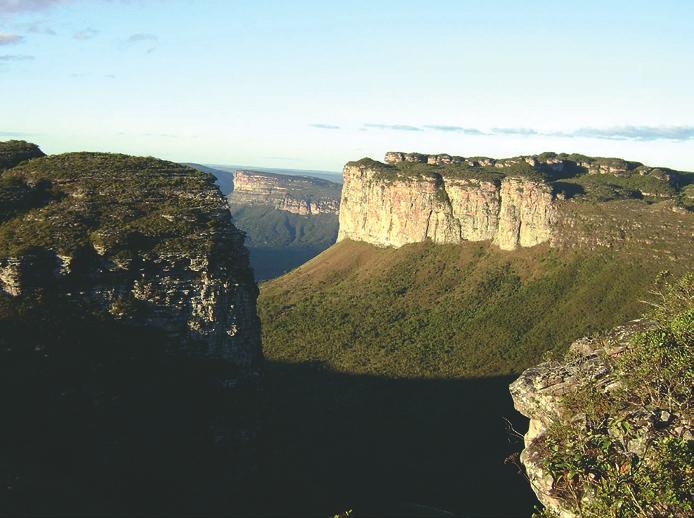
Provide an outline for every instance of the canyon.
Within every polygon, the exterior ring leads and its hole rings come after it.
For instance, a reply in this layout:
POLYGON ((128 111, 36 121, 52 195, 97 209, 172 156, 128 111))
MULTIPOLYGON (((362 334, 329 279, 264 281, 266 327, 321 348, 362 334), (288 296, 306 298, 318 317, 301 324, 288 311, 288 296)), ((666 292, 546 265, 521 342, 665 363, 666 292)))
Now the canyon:
POLYGON ((545 497, 552 489, 539 448, 556 414, 556 392, 570 392, 595 372, 604 373, 602 340, 576 338, 609 330, 636 317, 657 273, 665 268, 678 275, 692 267, 691 175, 622 160, 549 153, 504 159, 390 152, 382 163, 367 158, 345 164, 343 189, 337 184, 269 173, 236 171, 229 193, 220 192, 212 175, 163 160, 106 153, 72 153, 45 157, 36 145, 14 142, 0 146, 0 376, 8 424, 0 438, 12 447, 0 461, 12 480, 2 494, 17 514, 63 510, 67 513, 204 514, 329 514, 353 507, 365 515, 415 512, 419 501, 462 514, 499 515, 528 512, 536 502, 525 479, 502 462, 515 448, 503 428, 502 416, 518 429, 525 424, 512 408, 507 385, 521 373, 510 389, 517 409, 532 420, 521 458, 539 501, 561 511, 561 504, 545 497), (266 252, 275 269, 258 291, 252 254, 266 252), (278 256, 311 243, 310 254, 277 268, 278 256), (571 345, 572 356, 562 362, 540 363, 546 353, 561 354, 571 345), (506 499, 493 499, 502 486, 506 499))
POLYGON ((234 223, 246 234, 246 245, 250 252, 251 265, 254 271, 256 280, 261 281, 276 277, 304 263, 336 242, 341 184, 319 178, 289 174, 281 174, 259 171, 239 170, 229 173, 209 168, 211 172, 216 175, 221 185, 227 182, 230 174, 231 178, 227 199, 234 223))

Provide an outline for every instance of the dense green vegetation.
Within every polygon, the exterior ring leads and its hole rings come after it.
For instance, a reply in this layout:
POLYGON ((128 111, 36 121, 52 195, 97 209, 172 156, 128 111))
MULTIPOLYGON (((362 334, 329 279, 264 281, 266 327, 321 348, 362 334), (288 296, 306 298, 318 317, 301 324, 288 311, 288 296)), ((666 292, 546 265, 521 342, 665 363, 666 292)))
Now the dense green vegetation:
POLYGON ((564 179, 560 182, 556 182, 558 188, 568 194, 596 201, 606 201, 625 198, 640 198, 644 196, 673 197, 677 195, 678 191, 677 187, 667 182, 650 175, 617 176, 613 175, 584 175, 573 178, 564 179))
POLYGON ((0 142, 0 175, 3 169, 11 168, 24 161, 34 158, 40 157, 44 155, 38 147, 34 144, 19 140, 12 140, 8 141, 0 142))
POLYGON ((547 349, 563 350, 572 340, 589 333, 613 327, 639 314, 639 301, 662 266, 653 260, 625 253, 571 254, 541 246, 505 254, 488 244, 438 245, 423 243, 396 249, 379 249, 362 243, 342 242, 290 274, 262 286, 259 307, 262 321, 264 350, 269 359, 290 362, 320 361, 339 371, 405 377, 439 377, 480 376, 516 373, 536 363, 547 349))
POLYGON ((267 453, 277 479, 292 479, 282 494, 291 509, 303 509, 289 493, 304 494, 318 487, 324 499, 315 503, 324 515, 353 508, 355 516, 418 514, 408 502, 474 516, 529 515, 533 500, 526 480, 510 466, 503 466, 504 457, 521 448, 505 430, 504 418, 521 430, 507 390, 514 374, 541 361, 546 354, 562 354, 572 340, 608 329, 639 315, 643 309, 641 302, 663 265, 651 258, 626 252, 568 253, 542 246, 505 253, 486 243, 455 245, 414 244, 397 249, 380 249, 363 243, 341 242, 287 275, 261 285, 259 304, 267 364, 266 389, 271 448, 267 453), (495 498, 503 487, 504 499, 495 498))
POLYGON ((151 158, 99 153, 72 153, 31 160, 4 172, 0 180, 0 199, 3 203, 0 213, 0 256, 14 256, 37 247, 49 248, 67 254, 94 246, 107 250, 110 254, 130 257, 142 251, 165 249, 185 250, 197 246, 208 247, 212 241, 200 235, 199 228, 207 228, 212 234, 225 222, 220 212, 220 199, 195 195, 209 191, 215 177, 184 166, 151 158))
POLYGON ((649 316, 653 323, 652 328, 635 336, 630 345, 620 355, 605 358, 610 363, 615 385, 613 390, 605 391, 596 378, 584 384, 577 393, 565 396, 562 403, 569 416, 582 416, 580 420, 556 420, 544 438, 543 445, 547 450, 546 468, 554 479, 555 496, 564 501, 567 507, 585 517, 691 516, 694 511, 694 451, 691 438, 685 435, 680 427, 690 427, 694 411, 694 275, 689 274, 676 282, 661 279, 661 286, 653 301, 655 309, 649 316))
MULTIPOLYGON (((690 206, 691 200, 683 193, 694 180, 694 173, 674 171, 666 168, 649 168, 637 162, 631 162, 616 158, 590 157, 584 155, 546 152, 535 157, 538 162, 534 167, 521 158, 496 161, 505 167, 491 165, 471 165, 467 163, 432 165, 416 162, 400 162, 396 164, 386 164, 367 158, 348 163, 352 165, 366 167, 375 172, 375 179, 382 181, 406 181, 420 177, 470 179, 497 183, 506 176, 519 176, 550 183, 556 192, 561 192, 566 196, 592 202, 645 197, 676 198, 682 206, 690 206), (544 163, 548 160, 564 160, 564 168, 560 171, 544 163), (588 174, 590 168, 613 168, 614 172, 599 174, 588 174)), ((470 157, 470 161, 492 160, 485 157, 470 157)))
POLYGON ((232 205, 230 207, 234 224, 246 233, 246 245, 249 249, 251 262, 257 281, 271 279, 289 271, 316 256, 335 242, 338 228, 338 216, 333 214, 300 215, 264 206, 232 205))

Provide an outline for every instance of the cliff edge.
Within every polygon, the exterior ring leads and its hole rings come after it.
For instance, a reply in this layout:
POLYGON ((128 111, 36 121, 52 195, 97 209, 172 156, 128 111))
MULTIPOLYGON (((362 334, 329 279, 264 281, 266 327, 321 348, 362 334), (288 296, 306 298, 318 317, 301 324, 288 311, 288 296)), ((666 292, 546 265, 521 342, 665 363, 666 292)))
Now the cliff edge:
POLYGON ((0 438, 11 446, 0 458, 10 482, 0 493, 12 514, 185 514, 202 509, 213 514, 229 509, 223 502, 242 488, 256 468, 254 453, 258 424, 257 394, 262 364, 259 322, 256 311, 257 292, 241 231, 235 229, 225 200, 211 176, 185 166, 152 158, 100 153, 71 153, 27 160, 0 173, 0 353, 2 357, 3 402, 7 420, 0 438))
POLYGON ((694 321, 694 276, 689 274, 658 292, 657 309, 652 318, 632 322, 600 336, 580 339, 572 344, 565 358, 559 361, 549 361, 527 370, 509 386, 515 408, 530 420, 520 458, 532 488, 545 509, 543 516, 577 517, 582 516, 691 516, 694 466, 694 409, 692 405, 692 387, 694 383, 694 336, 692 332, 694 321))
MULTIPOLYGON (((436 243, 459 243, 463 241, 491 241, 505 251, 547 242, 553 245, 590 241, 592 232, 584 227, 600 223, 606 216, 584 215, 581 209, 576 215, 575 206, 617 201, 645 201, 649 203, 667 200, 685 205, 690 198, 684 194, 692 175, 663 168, 651 168, 639 163, 615 159, 551 153, 502 159, 388 152, 384 164, 367 158, 346 164, 340 209, 338 240, 348 239, 367 242, 379 246, 399 247, 406 244, 430 240, 436 243)), ((688 208, 677 208, 686 218, 688 208)))

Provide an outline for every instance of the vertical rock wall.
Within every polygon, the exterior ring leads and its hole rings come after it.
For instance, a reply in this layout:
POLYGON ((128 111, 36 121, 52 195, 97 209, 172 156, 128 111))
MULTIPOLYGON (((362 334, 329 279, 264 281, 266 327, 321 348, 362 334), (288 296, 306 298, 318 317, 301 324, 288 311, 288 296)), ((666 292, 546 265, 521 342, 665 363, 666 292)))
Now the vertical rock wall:
POLYGON ((339 219, 340 226, 338 240, 349 239, 371 243, 380 246, 400 246, 429 239, 436 243, 459 243, 463 241, 491 240, 504 250, 511 250, 521 246, 532 246, 549 240, 555 215, 551 188, 543 182, 521 177, 508 177, 497 180, 449 177, 437 173, 387 177, 386 173, 368 165, 349 164, 344 167, 344 181, 339 219))

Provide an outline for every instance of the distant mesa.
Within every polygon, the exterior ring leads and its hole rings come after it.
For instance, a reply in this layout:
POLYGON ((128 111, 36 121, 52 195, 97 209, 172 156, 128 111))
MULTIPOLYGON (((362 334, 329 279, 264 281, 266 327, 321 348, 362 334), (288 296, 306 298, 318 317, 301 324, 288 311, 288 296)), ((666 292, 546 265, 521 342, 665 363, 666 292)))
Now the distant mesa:
POLYGON ((233 191, 228 195, 229 204, 254 205, 269 206, 275 209, 302 215, 331 214, 337 214, 339 206, 340 188, 338 184, 317 178, 283 175, 271 173, 245 170, 237 170, 233 175, 233 191))
MULTIPOLYGON (((591 210, 576 208, 580 205, 630 200, 641 204, 628 206, 630 210, 643 211, 652 203, 668 201, 668 214, 678 213, 690 225, 692 202, 694 198, 692 174, 615 158, 590 157, 578 154, 546 153, 501 159, 418 153, 387 152, 383 163, 367 158, 346 164, 344 168, 344 186, 342 192, 338 241, 346 239, 393 247, 430 240, 436 243, 459 243, 465 241, 491 241, 504 251, 548 242, 554 246, 587 242, 597 245, 614 245, 630 226, 628 221, 607 228, 600 219, 605 215, 589 214, 591 210), (604 227, 605 234, 585 232, 576 234, 576 228, 604 227)), ((615 205, 604 204, 604 211, 611 212, 615 205)))
POLYGON ((237 170, 232 173, 232 191, 226 196, 235 224, 246 233, 246 243, 250 251, 251 262, 257 280, 264 280, 276 277, 302 264, 335 243, 337 235, 338 215, 341 185, 331 181, 313 177, 244 170, 237 170))

